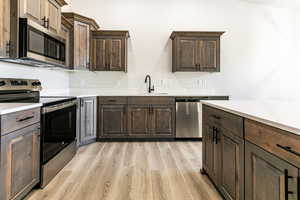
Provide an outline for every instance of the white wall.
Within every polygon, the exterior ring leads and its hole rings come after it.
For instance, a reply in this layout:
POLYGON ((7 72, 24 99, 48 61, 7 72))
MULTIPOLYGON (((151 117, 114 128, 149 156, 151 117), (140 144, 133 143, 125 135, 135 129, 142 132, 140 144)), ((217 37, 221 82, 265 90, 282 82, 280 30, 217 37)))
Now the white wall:
POLYGON ((48 94, 46 95, 52 94, 65 93, 69 91, 69 73, 65 71, 54 69, 46 69, 20 65, 3 62, 0 62, 0 78, 18 78, 37 79, 41 80, 43 87, 42 93, 40 94, 48 94))
POLYGON ((300 54, 300 44, 299 40, 300 30, 300 17, 299 10, 300 6, 297 0, 226 0, 133 0, 72 0, 71 5, 64 10, 74 11, 95 18, 99 23, 102 29, 129 30, 131 37, 129 41, 129 67, 128 74, 112 72, 74 72, 70 74, 70 87, 74 89, 82 89, 93 88, 97 90, 111 90, 120 88, 124 90, 144 91, 143 81, 146 74, 151 74, 156 81, 156 85, 160 90, 191 91, 214 91, 227 94, 231 94, 233 98, 276 98, 299 97, 300 82, 298 76, 300 69, 298 58, 300 54), (171 43, 169 36, 173 30, 226 31, 222 38, 221 63, 221 73, 171 73, 171 43))

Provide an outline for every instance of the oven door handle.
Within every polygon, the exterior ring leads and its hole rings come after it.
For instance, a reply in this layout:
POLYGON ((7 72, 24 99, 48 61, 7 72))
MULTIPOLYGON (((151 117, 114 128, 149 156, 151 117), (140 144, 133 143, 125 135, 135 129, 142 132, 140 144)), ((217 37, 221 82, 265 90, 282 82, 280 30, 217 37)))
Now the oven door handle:
POLYGON ((42 114, 44 114, 52 112, 66 108, 76 105, 77 105, 77 101, 72 101, 70 102, 64 103, 52 106, 46 107, 45 106, 42 110, 42 114))

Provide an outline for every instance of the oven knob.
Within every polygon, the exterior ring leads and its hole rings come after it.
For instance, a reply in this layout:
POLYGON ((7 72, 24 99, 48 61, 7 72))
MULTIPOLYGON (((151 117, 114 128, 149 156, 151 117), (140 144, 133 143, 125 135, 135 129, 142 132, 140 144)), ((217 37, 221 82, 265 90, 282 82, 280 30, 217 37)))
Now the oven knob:
POLYGON ((4 81, 0 81, 0 87, 3 86, 7 85, 6 84, 6 82, 4 81))
POLYGON ((34 82, 33 81, 32 86, 41 86, 41 82, 37 81, 38 82, 34 82))

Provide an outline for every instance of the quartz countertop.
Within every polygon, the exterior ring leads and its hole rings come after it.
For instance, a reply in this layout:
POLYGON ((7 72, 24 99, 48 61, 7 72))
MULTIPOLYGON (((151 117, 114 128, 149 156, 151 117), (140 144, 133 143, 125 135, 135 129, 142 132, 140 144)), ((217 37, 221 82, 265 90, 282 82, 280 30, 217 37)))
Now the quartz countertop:
POLYGON ((300 109, 299 102, 283 101, 256 101, 234 100, 230 100, 228 101, 202 101, 203 104, 223 110, 243 117, 249 119, 257 121, 268 125, 274 127, 290 132, 295 134, 300 135, 300 109))
POLYGON ((215 93, 185 93, 187 92, 181 93, 177 92, 175 93, 173 92, 169 93, 161 92, 153 93, 149 94, 147 93, 129 92, 113 91, 111 92, 76 92, 60 93, 54 94, 56 93, 46 94, 42 95, 45 96, 56 96, 60 97, 67 96, 71 96, 79 98, 87 97, 104 96, 146 96, 150 97, 153 96, 157 96, 184 97, 193 97, 212 96, 218 96, 216 97, 225 96, 230 96, 225 94, 226 95, 215 93))
POLYGON ((40 103, 0 103, 0 115, 2 115, 17 112, 32 109, 37 108, 42 106, 42 104, 40 103))

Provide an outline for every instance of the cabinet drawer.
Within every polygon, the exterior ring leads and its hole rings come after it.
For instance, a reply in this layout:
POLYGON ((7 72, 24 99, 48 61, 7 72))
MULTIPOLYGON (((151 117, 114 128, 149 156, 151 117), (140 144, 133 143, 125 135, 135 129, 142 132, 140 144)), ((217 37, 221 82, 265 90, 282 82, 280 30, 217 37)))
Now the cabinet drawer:
POLYGON ((127 97, 99 97, 99 104, 127 104, 127 97))
POLYGON ((128 102, 129 104, 146 105, 158 105, 171 104, 175 104, 175 98, 173 97, 130 97, 128 98, 128 102))
POLYGON ((299 168, 300 166, 300 136, 295 135, 282 130, 259 123, 251 120, 245 119, 245 139, 253 143, 267 151, 274 154, 279 157, 293 164, 299 168))
POLYGON ((22 128, 36 123, 40 122, 40 108, 37 108, 35 109, 24 111, 13 113, 1 116, 1 135, 4 135, 11 132, 22 128))
POLYGON ((204 105, 203 108, 204 123, 207 123, 207 121, 211 123, 219 125, 223 128, 232 133, 242 138, 244 137, 243 130, 243 118, 239 116, 217 109, 207 106, 204 105))

